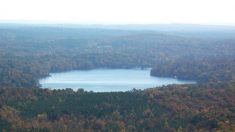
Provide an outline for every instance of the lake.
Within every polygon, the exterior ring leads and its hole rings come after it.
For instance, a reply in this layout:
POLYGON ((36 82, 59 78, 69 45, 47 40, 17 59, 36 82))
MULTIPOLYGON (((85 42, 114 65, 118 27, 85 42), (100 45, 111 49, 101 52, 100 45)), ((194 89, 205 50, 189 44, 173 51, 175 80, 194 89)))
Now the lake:
POLYGON ((187 84, 196 83, 192 81, 188 81, 180 80, 174 78, 170 78, 156 77, 150 76, 150 69, 143 70, 139 69, 96 69, 94 70, 79 70, 67 72, 57 73, 51 73, 49 77, 42 79, 39 80, 40 85, 41 83, 42 88, 61 89, 68 88, 72 88, 73 90, 77 90, 78 88, 82 88, 87 91, 101 92, 122 91, 126 91, 134 89, 132 88, 141 89, 151 88, 153 87, 166 85, 171 84, 187 84))

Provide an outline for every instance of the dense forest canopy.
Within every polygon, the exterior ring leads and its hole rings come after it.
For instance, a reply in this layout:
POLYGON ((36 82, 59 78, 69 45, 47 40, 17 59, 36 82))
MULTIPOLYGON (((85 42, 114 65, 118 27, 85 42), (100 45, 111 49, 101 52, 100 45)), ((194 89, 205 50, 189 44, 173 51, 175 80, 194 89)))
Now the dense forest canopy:
POLYGON ((228 68, 234 66, 235 48, 234 41, 235 30, 230 30, 214 29, 209 30, 212 34, 204 33, 208 36, 214 36, 214 34, 221 34, 219 38, 209 37, 203 37, 201 29, 197 32, 193 30, 195 36, 187 35, 182 31, 168 30, 167 32, 155 30, 125 30, 109 29, 81 28, 57 26, 52 27, 48 26, 27 26, 23 25, 7 26, 2 25, 0 28, 0 62, 1 73, 0 83, 2 86, 7 85, 11 85, 15 87, 25 87, 38 86, 37 81, 39 78, 47 76, 51 72, 57 72, 80 69, 107 68, 123 68, 146 67, 153 68, 151 74, 155 76, 176 76, 181 79, 193 79, 200 82, 207 82, 213 78, 221 80, 228 80, 233 78, 234 68, 228 68), (213 73, 218 66, 216 65, 220 63, 219 72, 226 72, 232 74, 225 77, 213 73), (221 35, 222 31, 227 33, 221 35), (30 84, 27 80, 30 79, 30 84))
POLYGON ((95 130, 100 131, 199 131, 235 131, 235 98, 234 100, 235 88, 235 27, 227 27, 183 25, 177 28, 173 25, 168 25, 168 27, 139 25, 130 25, 114 27, 110 26, 52 25, 36 25, 0 24, 0 130, 13 131, 72 131, 76 130, 87 131, 95 130), (86 70, 98 68, 135 68, 138 67, 144 67, 152 68, 151 73, 152 76, 168 77, 176 77, 180 79, 193 80, 197 81, 197 84, 191 85, 172 85, 143 90, 144 91, 133 89, 133 91, 112 93, 100 93, 88 92, 81 89, 74 91, 70 89, 58 90, 39 89, 38 79, 48 76, 52 72, 61 72, 71 70, 86 70))

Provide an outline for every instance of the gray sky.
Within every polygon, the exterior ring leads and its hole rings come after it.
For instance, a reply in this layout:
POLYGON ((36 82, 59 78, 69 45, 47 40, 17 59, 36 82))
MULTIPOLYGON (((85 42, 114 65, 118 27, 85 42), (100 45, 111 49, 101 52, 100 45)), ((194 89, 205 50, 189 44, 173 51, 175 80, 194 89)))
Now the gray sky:
POLYGON ((210 24, 235 25, 235 0, 0 0, 0 21, 14 21, 37 22, 60 23, 67 23, 90 24, 154 24, 177 23, 204 24, 210 24))

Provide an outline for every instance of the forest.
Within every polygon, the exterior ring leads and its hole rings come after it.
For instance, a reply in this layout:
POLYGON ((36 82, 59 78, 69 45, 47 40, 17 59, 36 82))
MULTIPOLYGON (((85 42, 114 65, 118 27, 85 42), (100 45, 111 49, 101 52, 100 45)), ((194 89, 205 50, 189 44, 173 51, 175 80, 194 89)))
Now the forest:
POLYGON ((88 27, 84 28, 74 26, 28 25, 8 25, 0 24, 0 131, 74 131, 78 130, 83 131, 155 131, 183 132, 192 131, 235 131, 235 100, 234 96, 235 92, 235 30, 230 30, 222 28, 214 29, 181 31, 169 30, 165 31, 156 29, 152 30, 135 30, 131 28, 125 29, 88 27), (151 72, 151 76, 170 77, 187 80, 195 80, 198 84, 184 85, 171 85, 141 90, 136 89, 126 92, 111 92, 97 93, 81 89, 74 91, 69 88, 62 90, 53 90, 40 88, 39 79, 47 76, 52 72, 60 72, 72 70, 86 70, 100 68, 137 68, 135 67, 148 68, 152 68, 151 72))

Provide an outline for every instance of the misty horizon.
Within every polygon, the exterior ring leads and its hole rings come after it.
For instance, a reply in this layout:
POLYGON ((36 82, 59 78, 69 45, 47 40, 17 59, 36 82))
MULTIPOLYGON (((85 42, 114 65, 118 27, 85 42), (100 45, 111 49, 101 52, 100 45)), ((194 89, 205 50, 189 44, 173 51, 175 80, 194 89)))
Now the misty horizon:
POLYGON ((89 22, 85 23, 79 22, 72 22, 54 21, 46 21, 42 20, 37 21, 31 20, 1 20, 0 18, 0 24, 12 24, 29 25, 70 25, 93 26, 97 26, 95 25, 102 26, 136 26, 140 25, 143 26, 151 26, 160 25, 158 26, 165 25, 175 25, 179 26, 183 25, 192 26, 235 26, 235 23, 227 23, 229 24, 221 23, 176 23, 172 22, 160 23, 95 23, 89 22))

